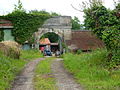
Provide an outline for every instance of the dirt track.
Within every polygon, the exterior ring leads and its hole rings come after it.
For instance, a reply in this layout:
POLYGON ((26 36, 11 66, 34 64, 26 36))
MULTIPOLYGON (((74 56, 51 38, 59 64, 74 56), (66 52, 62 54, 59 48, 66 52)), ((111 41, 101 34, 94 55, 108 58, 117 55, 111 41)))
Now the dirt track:
POLYGON ((63 66, 62 59, 58 59, 54 61, 52 65, 52 70, 57 82, 57 87, 58 85, 59 90, 83 90, 80 85, 75 82, 72 75, 65 70, 63 66))
MULTIPOLYGON (((52 65, 51 66, 52 72, 53 70, 53 75, 55 76, 56 80, 56 85, 57 85, 59 90, 83 90, 80 85, 75 82, 73 76, 64 69, 62 61, 64 59, 57 59, 55 60, 54 60, 52 65)), ((10 89, 13 90, 34 90, 33 83, 32 83, 34 75, 34 70, 36 66, 39 62, 40 61, 44 59, 45 58, 42 58, 34 60, 30 62, 29 62, 19 76, 17 76, 15 80, 12 88, 10 89)))
POLYGON ((34 74, 34 70, 36 66, 39 62, 40 61, 44 59, 42 58, 34 60, 30 62, 29 62, 19 76, 17 76, 15 80, 12 88, 10 89, 13 90, 34 90, 32 81, 33 79, 34 74))

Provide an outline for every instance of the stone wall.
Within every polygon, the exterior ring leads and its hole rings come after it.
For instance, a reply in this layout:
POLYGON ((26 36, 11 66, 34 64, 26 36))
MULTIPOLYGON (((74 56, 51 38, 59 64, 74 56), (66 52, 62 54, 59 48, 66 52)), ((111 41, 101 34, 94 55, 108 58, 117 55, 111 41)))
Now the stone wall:
POLYGON ((69 16, 57 16, 53 17, 45 21, 42 27, 43 28, 38 28, 38 32, 35 32, 35 37, 37 46, 36 44, 37 48, 38 46, 38 45, 40 37, 46 33, 51 32, 56 33, 63 41, 70 40, 71 40, 71 30, 72 26, 71 21, 71 17, 69 16))
POLYGON ((100 48, 104 47, 104 43, 94 35, 93 35, 91 31, 84 31, 86 30, 82 31, 81 30, 75 31, 73 31, 71 30, 72 26, 71 21, 71 17, 69 16, 55 16, 57 17, 53 17, 45 21, 45 22, 42 27, 43 28, 39 28, 38 30, 39 31, 35 33, 36 41, 36 46, 39 46, 39 40, 42 35, 49 32, 53 32, 60 36, 63 42, 65 42, 65 43, 68 47, 69 49, 74 50, 79 50, 77 49, 85 50, 89 50, 93 49, 100 48))

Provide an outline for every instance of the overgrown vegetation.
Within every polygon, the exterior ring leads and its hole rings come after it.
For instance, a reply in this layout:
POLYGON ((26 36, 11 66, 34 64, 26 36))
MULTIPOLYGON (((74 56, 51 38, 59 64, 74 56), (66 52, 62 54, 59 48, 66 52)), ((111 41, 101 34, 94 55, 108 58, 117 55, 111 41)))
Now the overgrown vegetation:
POLYGON ((21 44, 25 43, 25 41, 29 41, 29 43, 33 43, 34 39, 33 40, 34 36, 33 38, 33 33, 37 31, 39 27, 41 27, 45 20, 49 18, 51 16, 42 14, 40 15, 30 14, 23 11, 15 11, 11 13, 4 17, 7 19, 11 21, 12 21, 13 25, 14 25, 14 29, 12 31, 13 36, 14 36, 16 41, 21 44))
POLYGON ((75 16, 72 20, 72 30, 84 30, 83 24, 81 24, 79 19, 75 16))
POLYGON ((24 44, 26 40, 27 41, 30 43, 33 43, 34 41, 34 35, 33 37, 34 32, 38 31, 38 27, 39 29, 43 24, 45 20, 53 16, 58 16, 59 14, 53 12, 51 13, 48 12, 43 10, 42 11, 34 10, 30 11, 27 13, 23 7, 21 2, 22 1, 18 0, 18 5, 15 5, 15 7, 12 13, 8 13, 10 14, 4 16, 0 16, 0 19, 5 19, 9 20, 13 23, 14 29, 13 27, 12 33, 15 38, 15 42, 16 41, 21 44, 24 44))
POLYGON ((103 40, 109 53, 108 58, 108 59, 110 63, 111 68, 117 66, 115 65, 120 65, 120 2, 116 3, 115 8, 114 10, 107 9, 102 3, 101 1, 103 0, 89 0, 89 4, 87 3, 88 4, 82 3, 85 5, 83 6, 88 6, 83 8, 85 9, 83 10, 85 14, 85 21, 84 21, 86 29, 92 30, 99 38, 103 40))
POLYGON ((41 39, 44 38, 49 38, 49 39, 51 43, 55 43, 58 42, 59 38, 59 37, 56 33, 51 32, 44 34, 41 38, 41 39))
POLYGON ((97 50, 90 53, 85 53, 80 55, 68 54, 64 55, 64 64, 67 69, 72 73, 74 74, 74 76, 79 83, 86 89, 84 90, 119 90, 120 88, 120 67, 118 66, 117 65, 116 69, 112 70, 110 69, 109 71, 109 68, 107 64, 108 63, 106 59, 108 59, 105 57, 109 54, 108 53, 106 49, 104 50, 97 50))
POLYGON ((34 50, 36 51, 33 50, 29 50, 31 51, 23 51, 21 52, 22 56, 20 58, 22 59, 17 60, 19 59, 14 59, 4 56, 1 52, 0 55, 0 90, 4 90, 12 88, 11 87, 11 83, 14 79, 17 74, 24 68, 24 66, 26 63, 34 58, 40 58, 41 56, 41 55, 38 51, 34 50))
POLYGON ((34 84, 35 90, 57 90, 57 88, 55 84, 55 78, 53 76, 51 69, 51 64, 54 58, 48 58, 40 62, 37 66, 35 71, 34 84))
POLYGON ((41 51, 36 50, 32 49, 34 50, 30 49, 32 50, 22 50, 21 54, 21 58, 20 59, 26 60, 30 60, 31 59, 43 57, 43 55, 39 52, 41 51))

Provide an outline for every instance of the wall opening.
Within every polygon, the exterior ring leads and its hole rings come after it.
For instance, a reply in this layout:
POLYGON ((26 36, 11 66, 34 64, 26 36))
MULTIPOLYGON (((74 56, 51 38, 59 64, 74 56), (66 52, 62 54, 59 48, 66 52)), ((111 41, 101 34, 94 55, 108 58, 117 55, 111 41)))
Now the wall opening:
POLYGON ((62 41, 61 37, 57 34, 53 32, 48 32, 44 34, 40 37, 39 41, 40 41, 39 47, 40 51, 44 46, 44 50, 46 46, 49 46, 50 50, 53 54, 57 52, 55 51, 60 51, 62 54, 62 41))

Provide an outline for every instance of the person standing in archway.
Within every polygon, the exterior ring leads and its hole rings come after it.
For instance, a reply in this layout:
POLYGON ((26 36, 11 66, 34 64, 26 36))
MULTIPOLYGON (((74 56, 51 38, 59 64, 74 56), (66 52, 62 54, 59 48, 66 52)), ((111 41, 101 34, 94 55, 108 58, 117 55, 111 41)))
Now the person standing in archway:
POLYGON ((45 48, 43 47, 41 47, 41 52, 43 53, 45 48))

